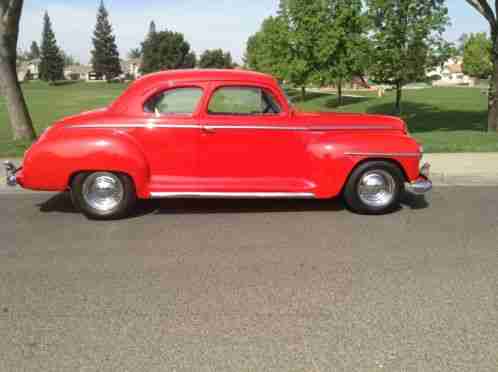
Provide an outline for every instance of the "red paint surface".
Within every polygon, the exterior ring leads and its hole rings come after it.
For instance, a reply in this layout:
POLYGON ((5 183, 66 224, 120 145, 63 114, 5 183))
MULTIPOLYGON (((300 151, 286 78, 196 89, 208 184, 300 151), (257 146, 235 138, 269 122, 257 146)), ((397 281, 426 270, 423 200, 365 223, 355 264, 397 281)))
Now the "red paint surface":
POLYGON ((358 164, 369 159, 386 159, 397 163, 403 170, 409 183, 419 177, 420 156, 402 156, 401 154, 420 154, 420 146, 407 134, 404 122, 396 117, 373 115, 329 113, 300 113, 290 107, 275 79, 263 74, 241 71, 199 70, 163 72, 146 76, 134 83, 108 108, 73 116, 59 121, 32 146, 26 155, 20 180, 23 187, 36 190, 61 191, 69 187, 71 177, 79 172, 105 170, 125 173, 133 177, 139 197, 148 198, 152 192, 311 192, 320 198, 332 197, 340 193, 349 175, 358 164), (216 88, 229 85, 262 87, 272 93, 283 109, 278 115, 225 116, 207 114, 208 100, 216 88), (144 112, 143 106, 147 99, 158 92, 182 86, 202 87, 204 95, 195 113, 189 116, 175 115, 157 117, 153 114, 144 112), (206 127, 218 127, 207 132, 206 127))

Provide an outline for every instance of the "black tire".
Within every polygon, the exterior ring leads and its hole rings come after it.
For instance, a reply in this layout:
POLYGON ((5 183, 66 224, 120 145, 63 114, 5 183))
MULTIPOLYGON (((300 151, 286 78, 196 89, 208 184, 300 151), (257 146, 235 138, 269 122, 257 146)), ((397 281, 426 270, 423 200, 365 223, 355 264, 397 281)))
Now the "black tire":
POLYGON ((112 220, 124 218, 129 215, 136 203, 137 199, 135 186, 133 180, 127 175, 119 173, 103 172, 88 172, 86 173, 81 173, 75 176, 71 184, 71 198, 75 207, 86 216, 90 219, 99 220, 112 220), (121 192, 117 204, 106 210, 95 208, 87 199, 84 194, 84 190, 86 182, 91 177, 112 177, 115 182, 119 183, 121 192))
POLYGON ((401 198, 404 191, 405 178, 401 169, 395 164, 385 161, 371 161, 362 164, 353 171, 348 180, 343 192, 344 199, 348 207, 354 212, 362 214, 378 215, 393 212, 399 208, 401 198), (379 174, 392 177, 388 181, 394 181, 393 185, 390 189, 389 196, 385 204, 377 205, 373 205, 364 201, 360 195, 359 186, 363 178, 375 172, 379 174))

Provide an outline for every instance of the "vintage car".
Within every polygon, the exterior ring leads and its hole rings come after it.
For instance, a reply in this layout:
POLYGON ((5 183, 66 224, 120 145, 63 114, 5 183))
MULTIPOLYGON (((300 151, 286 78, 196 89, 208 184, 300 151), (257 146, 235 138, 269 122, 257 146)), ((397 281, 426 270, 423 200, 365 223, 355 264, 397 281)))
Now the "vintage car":
POLYGON ((138 199, 161 198, 306 198, 327 199, 342 195, 350 210, 365 214, 380 214, 396 210, 405 189, 423 195, 433 187, 428 177, 429 165, 420 166, 423 148, 409 135, 406 124, 397 117, 357 114, 300 112, 292 106, 275 78, 255 72, 231 70, 180 70, 150 74, 136 81, 109 107, 66 118, 49 127, 26 153, 22 168, 17 169, 10 163, 6 163, 7 183, 33 190, 56 191, 69 190, 75 206, 89 218, 112 219, 124 217, 131 211, 138 199))

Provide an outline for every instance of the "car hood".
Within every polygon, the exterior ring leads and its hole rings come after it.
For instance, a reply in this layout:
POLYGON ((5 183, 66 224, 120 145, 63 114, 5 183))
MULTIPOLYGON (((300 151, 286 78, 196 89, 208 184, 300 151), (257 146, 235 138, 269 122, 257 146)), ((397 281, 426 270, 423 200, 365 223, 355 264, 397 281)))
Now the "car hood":
POLYGON ((371 130, 390 130, 406 132, 406 125, 404 121, 397 117, 382 115, 363 114, 341 113, 323 113, 294 112, 294 117, 296 121, 302 125, 313 127, 325 127, 351 129, 363 129, 363 128, 371 130))

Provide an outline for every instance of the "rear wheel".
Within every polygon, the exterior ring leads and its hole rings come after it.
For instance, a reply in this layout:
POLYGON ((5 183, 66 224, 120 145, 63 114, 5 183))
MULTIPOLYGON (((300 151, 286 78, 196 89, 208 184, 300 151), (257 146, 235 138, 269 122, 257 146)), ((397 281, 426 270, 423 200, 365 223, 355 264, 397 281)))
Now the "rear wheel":
POLYGON ((129 176, 123 174, 107 172, 94 172, 92 173, 82 173, 76 176, 72 182, 71 193, 73 202, 77 208, 89 218, 94 219, 106 220, 123 218, 127 216, 135 204, 137 198, 134 184, 132 180, 129 176))
POLYGON ((363 164, 353 171, 344 190, 344 198, 350 209, 358 213, 367 214, 382 214, 390 212, 399 207, 400 200, 404 189, 404 175, 398 166, 392 163, 384 161, 372 161, 363 164))

